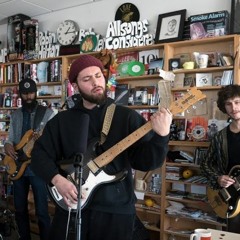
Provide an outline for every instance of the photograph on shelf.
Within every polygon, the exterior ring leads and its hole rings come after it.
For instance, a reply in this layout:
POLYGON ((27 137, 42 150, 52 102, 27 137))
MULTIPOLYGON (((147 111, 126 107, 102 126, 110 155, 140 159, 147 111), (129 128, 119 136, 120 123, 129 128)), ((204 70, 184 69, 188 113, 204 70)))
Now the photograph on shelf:
POLYGON ((218 62, 219 66, 232 66, 234 63, 233 58, 230 54, 226 53, 218 53, 218 62))
POLYGON ((159 43, 177 41, 183 40, 182 39, 186 14, 186 8, 181 10, 158 15, 158 18, 157 27, 155 39, 155 43, 159 43))
POLYGON ((186 77, 184 77, 183 86, 186 87, 191 87, 195 86, 195 81, 194 77, 188 76, 186 77))
POLYGON ((115 99, 114 99, 116 104, 119 105, 126 105, 126 106, 128 105, 129 93, 129 85, 127 84, 117 84, 115 91, 115 99))
POLYGON ((158 58, 156 59, 149 60, 151 61, 149 63, 148 74, 155 74, 159 72, 158 70, 161 69, 163 69, 163 58, 158 58))
POLYGON ((204 54, 208 55, 208 67, 214 67, 218 66, 218 56, 217 52, 202 52, 199 54, 204 54))
POLYGON ((134 89, 134 105, 142 105, 143 103, 143 98, 142 100, 144 90, 147 89, 147 94, 154 94, 154 88, 156 87, 152 86, 136 86, 134 89))
POLYGON ((182 138, 180 136, 180 132, 182 131, 186 132, 186 128, 187 120, 184 118, 179 119, 181 118, 177 119, 173 119, 171 124, 170 127, 170 135, 169 139, 172 140, 183 140, 178 138, 182 138))
POLYGON ((220 86, 221 84, 221 82, 222 76, 214 76, 213 79, 212 85, 215 86, 220 86))
POLYGON ((196 85, 197 87, 212 86, 212 73, 196 73, 196 85))

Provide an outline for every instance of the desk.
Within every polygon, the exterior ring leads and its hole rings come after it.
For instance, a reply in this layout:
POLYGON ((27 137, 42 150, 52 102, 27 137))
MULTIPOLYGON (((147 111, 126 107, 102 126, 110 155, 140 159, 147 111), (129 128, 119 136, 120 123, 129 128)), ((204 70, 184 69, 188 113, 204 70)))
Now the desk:
POLYGON ((233 233, 229 232, 223 231, 212 229, 207 228, 209 229, 207 230, 210 230, 212 234, 212 240, 240 240, 240 234, 233 233))

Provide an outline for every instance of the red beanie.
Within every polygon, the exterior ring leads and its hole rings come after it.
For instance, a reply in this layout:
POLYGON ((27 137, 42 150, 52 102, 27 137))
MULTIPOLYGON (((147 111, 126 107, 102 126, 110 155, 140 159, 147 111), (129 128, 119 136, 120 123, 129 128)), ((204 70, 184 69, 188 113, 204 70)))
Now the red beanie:
POLYGON ((82 55, 74 61, 71 65, 69 75, 69 79, 70 83, 72 83, 76 82, 77 77, 80 72, 86 68, 91 66, 95 66, 99 67, 103 72, 104 68, 102 62, 98 59, 90 55, 82 55))

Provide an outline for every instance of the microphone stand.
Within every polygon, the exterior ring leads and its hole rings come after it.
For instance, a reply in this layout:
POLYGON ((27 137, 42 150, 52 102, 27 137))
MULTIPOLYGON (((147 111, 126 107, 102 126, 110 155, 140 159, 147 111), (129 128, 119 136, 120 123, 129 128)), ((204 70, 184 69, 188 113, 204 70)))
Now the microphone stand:
POLYGON ((84 158, 82 153, 77 153, 75 156, 74 160, 75 176, 75 181, 77 184, 78 195, 77 210, 76 217, 77 223, 76 228, 77 226, 76 236, 76 240, 80 240, 81 238, 81 196, 82 178, 82 174, 83 158, 84 158))

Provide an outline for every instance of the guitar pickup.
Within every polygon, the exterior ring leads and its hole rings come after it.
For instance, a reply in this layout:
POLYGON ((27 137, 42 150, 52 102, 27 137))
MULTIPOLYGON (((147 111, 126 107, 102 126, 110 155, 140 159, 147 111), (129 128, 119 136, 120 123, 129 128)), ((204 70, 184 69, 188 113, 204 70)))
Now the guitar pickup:
POLYGON ((224 202, 228 202, 231 198, 231 196, 225 188, 222 188, 219 192, 220 197, 221 197, 224 202))

